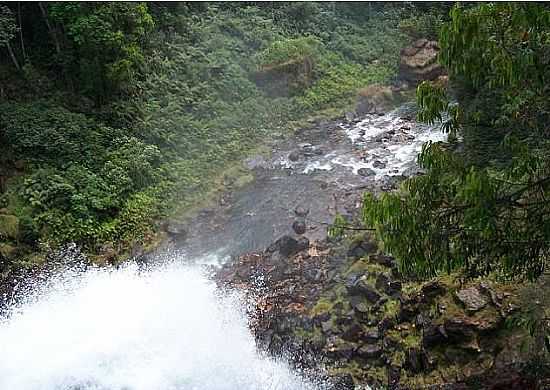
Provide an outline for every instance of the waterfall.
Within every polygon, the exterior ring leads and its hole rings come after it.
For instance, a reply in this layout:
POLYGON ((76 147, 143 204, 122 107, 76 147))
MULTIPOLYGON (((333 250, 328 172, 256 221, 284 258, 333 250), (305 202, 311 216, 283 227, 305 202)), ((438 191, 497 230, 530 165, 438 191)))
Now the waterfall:
POLYGON ((200 267, 172 261, 144 272, 134 262, 118 269, 104 269, 92 268, 82 272, 65 272, 52 279, 46 287, 37 289, 11 308, 8 316, 0 320, 0 389, 35 390, 73 389, 118 390, 235 390, 309 390, 315 387, 305 382, 282 361, 269 358, 258 353, 253 337, 248 328, 243 304, 237 295, 223 295, 200 267))

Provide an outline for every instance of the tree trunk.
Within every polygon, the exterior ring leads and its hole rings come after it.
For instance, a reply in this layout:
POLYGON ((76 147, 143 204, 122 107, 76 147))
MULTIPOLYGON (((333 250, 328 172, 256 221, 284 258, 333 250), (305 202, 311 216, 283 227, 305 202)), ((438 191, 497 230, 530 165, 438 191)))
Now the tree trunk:
POLYGON ((21 69, 21 68, 13 51, 8 41, 7 44, 7 48, 13 63, 17 70, 20 71, 21 69))
POLYGON ((19 32, 21 47, 24 62, 27 62, 27 57, 23 36, 22 20, 21 13, 21 2, 18 2, 18 14, 19 28, 19 32))
POLYGON ((55 46, 56 52, 58 55, 61 54, 61 49, 57 35, 57 33, 49 21, 47 11, 42 2, 38 2, 38 5, 41 11, 43 17, 47 26, 48 30, 53 41, 55 46))

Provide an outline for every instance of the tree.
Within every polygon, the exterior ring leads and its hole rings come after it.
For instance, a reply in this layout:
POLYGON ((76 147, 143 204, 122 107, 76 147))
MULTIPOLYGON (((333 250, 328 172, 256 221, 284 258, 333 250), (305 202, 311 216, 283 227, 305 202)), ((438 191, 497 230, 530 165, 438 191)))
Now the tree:
MULTIPOLYGON (((49 18, 62 25, 69 41, 76 51, 69 69, 76 73, 83 92, 95 98, 97 103, 101 103, 109 96, 115 94, 123 87, 129 85, 139 72, 139 68, 143 61, 143 48, 147 41, 148 34, 152 30, 154 23, 145 3, 110 2, 100 3, 68 3, 54 3, 49 6, 49 18)), ((53 27, 49 27, 52 36, 57 37, 53 27)))
POLYGON ((550 13, 546 7, 536 4, 500 3, 482 5, 466 10, 456 6, 451 11, 451 21, 443 26, 440 36, 441 51, 440 60, 447 68, 455 87, 458 104, 449 99, 442 88, 424 83, 419 86, 417 95, 420 108, 419 118, 430 123, 441 122, 443 130, 464 136, 464 151, 459 152, 444 144, 427 144, 419 156, 419 162, 427 174, 406 181, 399 193, 383 195, 379 200, 367 193, 364 204, 364 222, 376 228, 387 249, 399 258, 402 272, 424 276, 461 269, 470 277, 495 272, 505 276, 535 278, 544 273, 550 258, 550 145, 547 138, 550 133, 550 79, 550 13), (497 148, 485 146, 497 137, 497 148), (475 153, 484 155, 484 159, 474 159, 475 153))
POLYGON ((11 59, 13 63, 17 70, 20 70, 21 68, 11 46, 10 42, 15 36, 17 29, 15 18, 11 10, 6 6, 1 5, 0 8, 0 46, 5 46, 7 49, 11 59))

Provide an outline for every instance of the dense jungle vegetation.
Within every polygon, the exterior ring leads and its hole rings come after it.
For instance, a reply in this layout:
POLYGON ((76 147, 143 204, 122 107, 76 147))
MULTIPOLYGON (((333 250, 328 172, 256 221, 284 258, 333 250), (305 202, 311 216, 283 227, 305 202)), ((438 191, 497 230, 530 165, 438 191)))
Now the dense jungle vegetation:
POLYGON ((450 12, 451 20, 443 25, 440 35, 440 61, 449 71, 454 93, 453 98, 442 88, 425 83, 420 85, 417 92, 420 111, 419 118, 432 123, 441 121, 445 130, 463 139, 458 149, 439 144, 426 145, 418 161, 426 170, 426 174, 406 182, 399 193, 385 195, 379 199, 367 194, 364 209, 364 218, 367 224, 375 226, 387 249, 401 259, 402 270, 409 275, 433 276, 439 273, 460 270, 467 276, 492 275, 509 278, 537 278, 547 271, 550 253, 550 8, 542 4, 497 3, 480 5, 466 9, 457 6, 450 12))
POLYGON ((0 198, 0 249, 2 268, 12 264, 31 264, 41 259, 36 254, 70 241, 80 244, 89 254, 102 254, 106 247, 122 256, 134 245, 146 245, 153 241, 160 220, 174 212, 174 206, 183 209, 212 188, 221 169, 257 147, 261 140, 283 133, 311 115, 331 115, 353 102, 357 89, 373 83, 389 83, 397 74, 399 49, 418 36, 435 36, 442 12, 429 12, 430 5, 363 3, 128 3, 16 2, 0 4, 0 198))

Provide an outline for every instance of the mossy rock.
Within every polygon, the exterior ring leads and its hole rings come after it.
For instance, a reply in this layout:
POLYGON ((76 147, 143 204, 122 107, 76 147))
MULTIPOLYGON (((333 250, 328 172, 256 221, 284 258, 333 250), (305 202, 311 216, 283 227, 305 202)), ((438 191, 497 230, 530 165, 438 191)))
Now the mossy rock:
POLYGON ((13 258, 16 252, 16 247, 7 243, 0 243, 0 256, 9 259, 13 258))
POLYGON ((19 235, 19 220, 16 216, 12 215, 0 215, 0 238, 17 239, 19 235))

